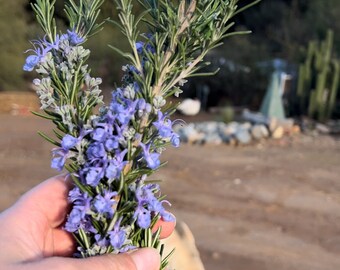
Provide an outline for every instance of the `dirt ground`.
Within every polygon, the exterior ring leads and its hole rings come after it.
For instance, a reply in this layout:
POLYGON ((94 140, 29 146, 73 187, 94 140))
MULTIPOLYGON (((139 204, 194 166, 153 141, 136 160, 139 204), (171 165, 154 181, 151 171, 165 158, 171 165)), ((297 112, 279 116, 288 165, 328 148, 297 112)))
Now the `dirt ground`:
MULTIPOLYGON (((177 218, 186 222, 193 232, 204 263, 207 270, 336 270, 340 268, 340 140, 329 137, 307 137, 302 135, 298 137, 240 148, 224 146, 196 146, 184 145, 178 149, 168 149, 162 158, 169 161, 168 166, 160 171, 154 178, 163 178, 163 190, 173 204, 172 211, 176 214, 177 218)), ((43 120, 33 117, 5 116, 0 114, 0 211, 10 205, 24 192, 44 179, 56 174, 50 168, 50 146, 37 135, 35 130, 48 131, 52 127, 43 120)))

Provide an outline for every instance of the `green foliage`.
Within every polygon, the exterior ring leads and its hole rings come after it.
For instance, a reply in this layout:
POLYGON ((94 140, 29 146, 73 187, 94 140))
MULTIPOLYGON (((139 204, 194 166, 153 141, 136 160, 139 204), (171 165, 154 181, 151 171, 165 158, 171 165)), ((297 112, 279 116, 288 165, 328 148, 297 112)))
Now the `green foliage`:
POLYGON ((332 53, 334 34, 332 30, 329 30, 325 40, 321 42, 316 41, 312 41, 309 43, 307 56, 305 62, 299 66, 299 76, 297 94, 300 101, 300 109, 303 114, 308 114, 309 117, 315 118, 320 121, 324 121, 330 118, 335 108, 335 104, 339 83, 339 68, 340 60, 332 57, 332 53))
POLYGON ((17 1, 1 1, 0 16, 0 86, 0 90, 20 90, 24 83, 22 67, 25 57, 24 52, 27 46, 26 36, 27 34, 27 27, 26 29, 27 17, 24 8, 25 0, 21 0, 17 1))

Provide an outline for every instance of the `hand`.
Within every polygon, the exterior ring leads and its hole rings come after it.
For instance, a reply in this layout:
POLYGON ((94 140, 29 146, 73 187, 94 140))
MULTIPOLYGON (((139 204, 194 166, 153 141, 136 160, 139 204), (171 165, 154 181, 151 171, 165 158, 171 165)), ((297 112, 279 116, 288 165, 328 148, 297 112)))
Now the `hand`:
MULTIPOLYGON (((140 249, 130 254, 108 255, 82 259, 66 258, 74 253, 75 245, 72 236, 61 228, 70 207, 67 200, 68 192, 73 185, 69 181, 65 180, 65 176, 58 176, 45 181, 36 187, 23 196, 15 205, 8 209, 0 215, 0 269, 13 270, 47 270, 53 269, 71 270, 75 269, 90 270, 158 270, 160 267, 160 259, 157 251, 150 248, 140 249)), ((174 230, 174 223, 168 223, 161 221, 156 226, 162 226, 162 230, 161 237, 166 237, 174 230)))

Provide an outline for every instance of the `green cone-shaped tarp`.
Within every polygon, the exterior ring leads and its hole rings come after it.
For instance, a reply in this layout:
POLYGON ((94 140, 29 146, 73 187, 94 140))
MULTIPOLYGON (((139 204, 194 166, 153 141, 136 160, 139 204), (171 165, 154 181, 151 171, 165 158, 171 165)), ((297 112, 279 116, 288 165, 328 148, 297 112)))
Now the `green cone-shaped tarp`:
POLYGON ((280 73, 278 72, 273 72, 272 76, 271 77, 270 83, 268 86, 267 91, 261 106, 260 112, 264 115, 270 118, 274 117, 278 119, 285 119, 285 117, 283 105, 279 87, 280 87, 280 73))

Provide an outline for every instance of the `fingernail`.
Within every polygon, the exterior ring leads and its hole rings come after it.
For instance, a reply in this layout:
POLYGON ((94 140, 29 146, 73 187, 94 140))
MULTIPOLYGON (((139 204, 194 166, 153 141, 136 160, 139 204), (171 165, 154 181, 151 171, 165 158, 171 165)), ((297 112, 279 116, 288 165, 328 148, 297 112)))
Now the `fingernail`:
POLYGON ((156 249, 150 248, 143 248, 130 254, 130 255, 136 266, 136 270, 158 270, 160 267, 160 256, 156 249))

